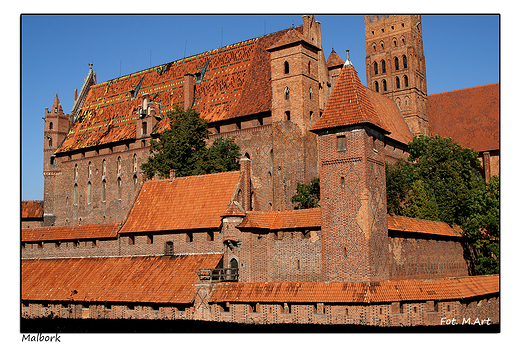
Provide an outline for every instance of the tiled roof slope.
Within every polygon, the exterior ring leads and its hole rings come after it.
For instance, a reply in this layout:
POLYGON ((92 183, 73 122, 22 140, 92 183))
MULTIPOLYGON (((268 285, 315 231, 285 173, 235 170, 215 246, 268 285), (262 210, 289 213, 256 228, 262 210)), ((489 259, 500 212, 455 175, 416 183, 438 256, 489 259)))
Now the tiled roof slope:
POLYGON ((428 97, 429 119, 430 130, 432 135, 439 135, 452 138, 464 147, 472 148, 479 152, 499 149, 499 83, 498 83, 430 95, 428 97))
POLYGON ((312 209, 307 209, 278 212, 269 212, 253 211, 247 212, 247 216, 238 227, 241 228, 257 228, 275 230, 297 228, 312 228, 321 227, 321 209, 317 208, 312 209))
MULTIPOLYGON (((166 125, 164 114, 173 109, 175 105, 184 106, 184 74, 202 73, 202 81, 195 84, 193 108, 199 112, 203 118, 211 122, 271 111, 270 54, 266 49, 278 41, 289 29, 259 37, 151 68, 92 86, 87 95, 77 121, 73 126, 57 152, 61 152, 134 138, 136 131, 136 113, 139 105, 142 101, 140 96, 146 93, 150 93, 152 102, 160 103, 164 120, 157 125, 160 130, 166 125), (135 99, 130 96, 133 89, 137 92, 135 99)), ((298 31, 304 30, 299 26, 298 31)))
POLYGON ((343 60, 333 49, 331 53, 327 59, 326 64, 327 68, 333 68, 335 67, 344 65, 344 61, 343 60))
POLYGON ((462 229, 457 225, 450 225, 446 223, 412 218, 400 216, 394 216, 388 215, 388 229, 406 232, 420 233, 456 237, 462 237, 462 229))
POLYGON ((31 201, 21 201, 21 218, 24 219, 43 218, 44 210, 44 201, 38 200, 35 200, 31 201))
POLYGON ((240 171, 185 177, 177 177, 172 182, 168 180, 148 181, 144 183, 124 225, 121 229, 120 233, 194 229, 216 228, 220 226, 221 219, 238 188, 240 171))
POLYGON ((222 283, 216 285, 209 300, 211 302, 262 302, 307 303, 317 302, 326 303, 367 303, 430 300, 442 300, 466 298, 499 293, 499 275, 493 275, 489 276, 480 276, 452 278, 437 280, 363 282, 359 283, 349 282, 302 282, 280 283, 222 283))
POLYGON ((286 32, 284 36, 273 45, 267 48, 269 51, 274 50, 277 48, 301 42, 307 43, 307 44, 315 47, 319 49, 315 44, 303 36, 303 34, 295 28, 292 28, 286 32))
POLYGON ((201 268, 215 268, 222 258, 221 254, 203 255, 155 256, 91 258, 21 260, 21 299, 26 300, 53 301, 68 301, 72 299, 76 301, 107 302, 189 303, 193 301, 196 291, 194 286, 198 279, 196 271, 201 268))
POLYGON ((22 229, 21 236, 21 241, 25 242, 48 241, 64 240, 87 239, 114 238, 117 237, 117 232, 120 227, 120 223, 108 223, 106 224, 95 224, 75 226, 51 227, 28 229, 22 229))
POLYGON ((407 143, 414 137, 395 103, 395 102, 363 86, 353 65, 348 60, 343 67, 337 82, 327 103, 326 108, 322 116, 310 130, 317 131, 325 129, 360 124, 371 124, 381 129, 388 134, 388 137, 403 143, 407 143))

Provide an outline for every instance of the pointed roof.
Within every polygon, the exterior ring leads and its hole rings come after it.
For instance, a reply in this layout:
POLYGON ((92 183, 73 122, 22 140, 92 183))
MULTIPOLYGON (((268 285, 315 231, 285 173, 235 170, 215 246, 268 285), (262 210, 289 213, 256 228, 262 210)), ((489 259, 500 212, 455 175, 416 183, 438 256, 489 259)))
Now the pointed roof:
POLYGON ((53 102, 52 109, 52 110, 57 109, 58 112, 63 112, 62 107, 57 94, 56 94, 53 102))
POLYGON ((246 215, 245 211, 243 209, 237 201, 232 201, 228 206, 222 217, 245 217, 246 215))
POLYGON ((361 124, 367 124, 372 125, 388 133, 385 125, 380 119, 367 94, 367 88, 363 86, 352 63, 348 59, 340 74, 330 97, 327 103, 326 108, 322 116, 314 125, 310 131, 317 131, 332 128, 361 124))
POLYGON ((334 50, 333 48, 332 51, 329 56, 326 63, 328 69, 331 69, 344 65, 345 62, 343 60, 334 50))

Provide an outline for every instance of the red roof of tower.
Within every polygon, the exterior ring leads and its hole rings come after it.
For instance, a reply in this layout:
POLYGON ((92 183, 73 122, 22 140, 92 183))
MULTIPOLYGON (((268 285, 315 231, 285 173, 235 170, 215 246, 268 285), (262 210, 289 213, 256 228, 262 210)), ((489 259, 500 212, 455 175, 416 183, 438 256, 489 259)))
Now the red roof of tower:
POLYGON ((500 129, 499 116, 500 106, 499 83, 486 85, 429 95, 428 97, 429 119, 430 130, 432 135, 440 135, 444 137, 450 137, 464 147, 472 148, 479 152, 499 149, 500 145, 499 141, 500 129))
POLYGON ((344 65, 345 62, 343 60, 333 49, 328 58, 326 62, 327 68, 331 69, 332 68, 344 65))
POLYGON ((355 69, 351 63, 346 63, 343 67, 330 97, 327 103, 326 108, 322 116, 314 125, 311 130, 313 131, 344 126, 363 124, 370 124, 387 131, 380 119, 366 92, 367 88, 362 85, 355 69))
POLYGON ((36 201, 21 201, 21 219, 43 218, 44 210, 44 201, 38 200, 36 201))
POLYGON ((135 138, 136 134, 136 112, 142 101, 140 96, 148 92, 152 102, 160 103, 163 118, 154 131, 159 131, 166 126, 167 122, 164 115, 178 105, 182 106, 184 102, 184 75, 188 73, 195 74, 200 73, 201 81, 195 81, 194 100, 193 108, 199 112, 201 117, 211 122, 227 120, 247 115, 271 111, 270 54, 266 49, 280 40, 288 30, 298 32, 304 30, 300 26, 295 29, 289 29, 234 44, 113 79, 90 87, 76 121, 57 152, 62 152, 135 138), (132 98, 131 91, 138 94, 132 98))
POLYGON ((218 228, 221 223, 221 216, 225 214, 229 204, 238 189, 240 171, 185 177, 177 177, 171 183, 168 179, 155 181, 148 181, 144 183, 124 225, 119 233, 144 232, 169 230, 218 228))

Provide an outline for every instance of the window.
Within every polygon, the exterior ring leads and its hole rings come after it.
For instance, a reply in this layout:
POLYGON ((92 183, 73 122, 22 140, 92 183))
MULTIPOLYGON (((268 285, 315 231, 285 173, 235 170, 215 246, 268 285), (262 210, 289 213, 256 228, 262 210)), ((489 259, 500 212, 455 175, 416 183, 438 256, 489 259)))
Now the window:
POLYGON ((311 71, 311 62, 308 62, 308 72, 310 75, 311 71))
POLYGON ((408 87, 408 78, 405 74, 404 79, 404 87, 408 87))
POLYGON ((396 77, 396 89, 400 89, 400 81, 399 77, 396 77))
POLYGON ((76 180, 77 182, 78 176, 78 166, 79 165, 75 164, 74 171, 74 180, 76 180))
POLYGON ((147 235, 147 244, 153 244, 154 238, 153 240, 153 235, 147 235))
POLYGON ((284 72, 285 74, 289 74, 289 64, 286 60, 284 63, 284 72))
POLYGON ((378 66, 377 62, 374 62, 373 64, 374 70, 374 74, 377 75, 378 73, 378 66))
POLYGON ((51 121, 49 124, 49 130, 53 130, 53 124, 51 121))
POLYGON ((386 80, 384 80, 382 81, 383 87, 383 91, 386 92, 387 90, 387 85, 386 80))
POLYGON ((50 165, 55 165, 55 158, 53 155, 50 159, 50 165))
POLYGON ((312 99, 313 93, 312 87, 310 87, 309 90, 309 95, 310 99, 312 99))
POLYGON ((101 191, 101 198, 102 202, 106 202, 106 182, 103 178, 102 182, 101 191))
POLYGON ((106 176, 107 172, 106 167, 106 160, 103 160, 102 165, 102 176, 106 176))
POLYGON ((137 156, 135 153, 133 156, 133 172, 137 172, 137 156))
POLYGON ((117 180, 116 187, 116 191, 117 199, 120 200, 121 200, 121 191, 122 183, 121 178, 118 178, 117 180))
POLYGON ((291 120, 290 111, 286 111, 285 114, 285 120, 287 120, 287 121, 291 120))
POLYGON ((398 57, 395 57, 394 60, 395 66, 395 70, 399 70, 399 61, 398 57))
POLYGON ((147 134, 147 124, 146 122, 142 122, 142 126, 141 133, 142 136, 146 136, 147 134))
POLYGON ((403 68, 407 68, 407 59, 406 55, 403 55, 402 59, 403 61, 403 68))
POLYGON ((345 151, 346 149, 346 137, 343 135, 337 137, 337 151, 345 151))
POLYGON ((130 245, 134 245, 135 243, 135 237, 133 236, 129 236, 128 239, 128 244, 130 245))
POLYGON ((193 242, 193 234, 192 232, 188 232, 187 234, 186 232, 186 242, 193 242))
POLYGON ((77 205, 78 203, 78 185, 76 184, 74 184, 73 193, 73 199, 74 203, 72 204, 77 205))
POLYGON ((87 177, 89 180, 92 176, 92 164, 89 160, 88 164, 88 168, 87 177))
POLYGON ((88 182, 87 185, 87 204, 91 204, 91 182, 88 182))
POLYGON ((121 159, 120 155, 117 159, 117 173, 118 175, 121 174, 121 159))
POLYGON ((208 231, 207 234, 207 240, 210 241, 214 241, 214 232, 212 231, 208 231))
POLYGON ((170 256, 174 254, 174 249, 173 242, 169 241, 170 242, 166 242, 166 252, 165 250, 166 255, 170 256))
POLYGON ((48 147, 52 147, 52 137, 49 136, 48 139, 48 147))
POLYGON ((342 182, 340 184, 342 189, 346 188, 345 187, 345 177, 341 177, 340 181, 342 182))
POLYGON ((386 63, 384 59, 383 61, 382 59, 381 64, 382 73, 386 73, 386 63))
POLYGON ((138 186, 138 179, 136 175, 134 173, 133 180, 133 191, 135 192, 138 186))
POLYGON ((375 80, 374 87, 375 91, 378 92, 379 92, 379 83, 376 81, 375 80))
POLYGON ((284 90, 285 100, 289 100, 289 96, 290 92, 288 87, 286 86, 284 90))

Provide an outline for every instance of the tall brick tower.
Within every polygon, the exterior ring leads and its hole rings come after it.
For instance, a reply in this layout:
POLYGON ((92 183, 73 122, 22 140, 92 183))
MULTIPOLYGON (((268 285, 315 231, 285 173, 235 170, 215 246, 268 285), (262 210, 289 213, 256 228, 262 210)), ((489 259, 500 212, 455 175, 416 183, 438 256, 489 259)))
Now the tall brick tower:
POLYGON ((61 168, 54 154, 60 144, 64 139, 69 129, 70 123, 68 115, 64 113, 57 94, 56 95, 51 110, 45 108, 44 141, 44 167, 43 171, 44 179, 44 226, 52 225, 55 219, 54 206, 54 197, 56 194, 56 176, 61 174, 61 168))
POLYGON ((384 146, 383 137, 388 131, 383 128, 384 124, 380 119, 367 94, 367 90, 362 84, 348 56, 322 116, 310 130, 318 134, 318 145, 320 169, 322 228, 322 273, 324 281, 349 281, 358 282, 376 280, 385 280, 389 278, 385 171, 383 150, 384 146))
POLYGON ((296 28, 290 30, 277 42, 267 49, 270 53, 272 100, 271 108, 273 123, 273 184, 284 188, 274 191, 273 210, 289 210, 294 208, 290 198, 296 193, 297 183, 307 182, 317 175, 316 136, 308 131, 320 116, 320 105, 323 101, 324 94, 320 85, 320 77, 324 78, 327 73, 324 56, 321 47, 321 39, 320 24, 314 20, 314 16, 303 16, 303 32, 296 28))
POLYGON ((365 15, 366 61, 367 87, 392 99, 396 102, 414 135, 423 134, 429 134, 426 73, 423 49, 421 15, 365 15))

